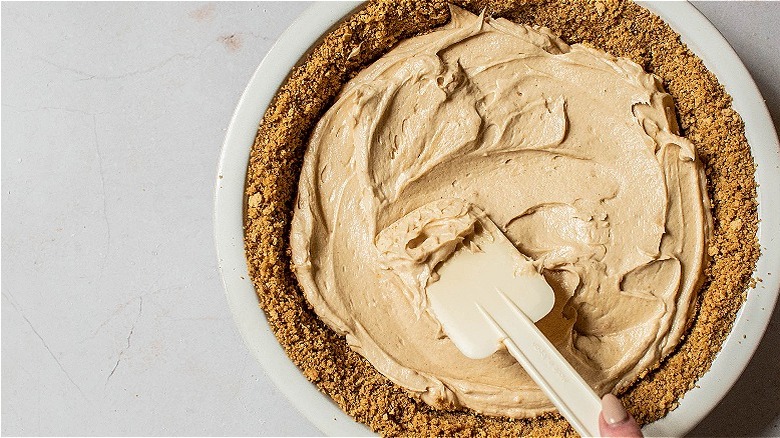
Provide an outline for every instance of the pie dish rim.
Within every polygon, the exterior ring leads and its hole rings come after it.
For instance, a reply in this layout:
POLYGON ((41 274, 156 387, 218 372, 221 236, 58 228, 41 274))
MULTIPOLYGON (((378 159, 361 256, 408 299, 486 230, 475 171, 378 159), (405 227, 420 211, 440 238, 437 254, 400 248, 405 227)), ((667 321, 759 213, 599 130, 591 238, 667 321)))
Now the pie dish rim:
MULTIPOLYGON (((287 357, 265 321, 265 316, 257 304, 256 292, 247 272, 243 242, 243 202, 246 165, 259 122, 266 108, 291 69, 320 37, 358 5, 353 2, 333 3, 316 3, 303 13, 277 41, 261 63, 244 92, 229 126, 221 155, 215 195, 214 226, 219 265, 230 308, 244 340, 269 377, 299 411, 324 433, 330 435, 365 435, 373 433, 365 426, 356 422, 316 388, 287 357)), ((678 408, 662 419, 645 427, 645 433, 651 435, 682 435, 691 429, 713 409, 739 377, 757 347, 770 319, 779 288, 777 275, 765 275, 780 268, 780 252, 773 243, 780 240, 780 153, 774 126, 754 82, 734 51, 712 25, 691 4, 684 2, 640 3, 667 22, 717 77, 734 99, 734 108, 744 118, 746 135, 757 164, 756 179, 760 185, 758 189, 759 242, 762 250, 754 276, 764 280, 749 291, 747 300, 738 314, 733 328, 711 368, 697 383, 697 387, 688 392, 678 408)))

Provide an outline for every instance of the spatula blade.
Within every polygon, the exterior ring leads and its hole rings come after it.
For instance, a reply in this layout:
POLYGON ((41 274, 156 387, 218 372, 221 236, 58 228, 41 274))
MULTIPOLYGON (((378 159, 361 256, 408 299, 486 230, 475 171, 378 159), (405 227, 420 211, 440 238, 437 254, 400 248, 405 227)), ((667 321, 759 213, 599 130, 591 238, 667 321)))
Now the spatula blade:
POLYGON ((502 293, 511 300, 534 322, 548 314, 553 307, 555 299, 554 292, 544 278, 526 257, 521 254, 490 219, 483 217, 479 219, 483 229, 471 244, 460 248, 437 268, 438 280, 428 284, 426 291, 433 312, 441 324, 444 331, 463 354, 474 359, 488 357, 501 347, 504 336, 488 321, 480 307, 489 311, 497 306, 506 306, 502 293))

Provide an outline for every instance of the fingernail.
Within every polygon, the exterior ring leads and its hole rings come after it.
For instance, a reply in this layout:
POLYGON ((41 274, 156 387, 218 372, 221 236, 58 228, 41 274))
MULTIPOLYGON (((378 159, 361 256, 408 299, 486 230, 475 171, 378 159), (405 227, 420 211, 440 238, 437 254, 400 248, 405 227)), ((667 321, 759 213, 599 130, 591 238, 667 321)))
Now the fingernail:
POLYGON ((615 425, 623 422, 628 419, 628 414, 621 402, 617 397, 610 393, 607 394, 602 397, 602 414, 605 421, 610 425, 615 425))

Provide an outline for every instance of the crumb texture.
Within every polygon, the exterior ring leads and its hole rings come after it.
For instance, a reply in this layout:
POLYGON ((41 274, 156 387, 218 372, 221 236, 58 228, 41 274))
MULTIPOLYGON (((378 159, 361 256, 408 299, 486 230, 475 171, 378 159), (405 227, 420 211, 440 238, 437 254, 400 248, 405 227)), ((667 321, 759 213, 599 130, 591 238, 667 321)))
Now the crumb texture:
MULTIPOLYGON (((252 149, 246 182, 245 242, 250 273, 270 325, 284 349, 307 378, 357 420, 383 435, 442 436, 574 435, 567 422, 557 415, 544 415, 526 420, 484 416, 468 410, 435 410, 384 377, 317 318, 301 292, 290 264, 289 229, 304 149, 311 130, 346 82, 402 39, 427 32, 449 21, 448 3, 437 1, 382 1, 365 4, 324 38, 299 67, 294 69, 265 114, 252 149)), ((548 27, 570 44, 583 43, 634 61, 659 77, 675 100, 682 133, 694 143, 706 170, 715 230, 707 248, 711 258, 697 303, 697 310, 683 341, 664 361, 647 370, 620 395, 631 413, 643 424, 664 417, 707 370, 727 335, 745 296, 758 255, 755 170, 740 116, 731 108, 731 99, 717 80, 661 19, 638 5, 624 1, 458 1, 452 2, 475 13, 482 12, 521 23, 548 27)))

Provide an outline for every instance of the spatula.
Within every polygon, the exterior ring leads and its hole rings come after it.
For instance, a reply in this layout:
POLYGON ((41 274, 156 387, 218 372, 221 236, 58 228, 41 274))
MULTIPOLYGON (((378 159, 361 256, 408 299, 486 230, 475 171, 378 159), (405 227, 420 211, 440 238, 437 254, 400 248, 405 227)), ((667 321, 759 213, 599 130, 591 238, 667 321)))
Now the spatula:
POLYGON ((542 275, 536 270, 529 259, 522 255, 490 219, 483 215, 480 219, 481 230, 470 244, 462 246, 438 268, 439 279, 426 287, 431 308, 448 336, 465 356, 475 359, 488 357, 503 345, 520 364, 577 432, 583 436, 599 436, 598 421, 601 410, 600 398, 534 324, 552 310, 555 298, 553 291, 542 275))

